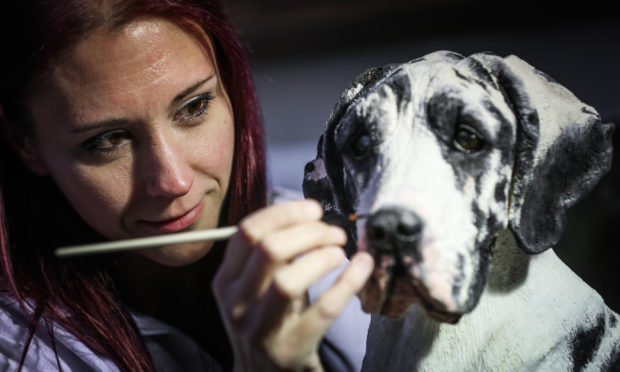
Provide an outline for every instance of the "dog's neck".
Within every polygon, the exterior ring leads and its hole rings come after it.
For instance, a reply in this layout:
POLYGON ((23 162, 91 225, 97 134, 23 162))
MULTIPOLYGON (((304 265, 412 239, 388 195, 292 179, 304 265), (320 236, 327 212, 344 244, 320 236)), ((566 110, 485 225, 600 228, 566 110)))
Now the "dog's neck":
POLYGON ((463 316, 456 325, 438 323, 427 316, 422 307, 414 306, 404 319, 392 320, 379 316, 373 316, 368 338, 365 370, 371 371, 378 370, 466 370, 470 369, 497 370, 512 370, 516 368, 534 369, 544 367, 544 357, 554 348, 565 346, 570 340, 565 339, 566 329, 572 329, 589 310, 600 309, 602 301, 599 295, 589 287, 560 260, 551 249, 534 256, 529 256, 520 249, 510 232, 506 230, 498 235, 493 251, 493 264, 487 280, 487 284, 478 304, 473 311, 463 316), (533 360, 536 365, 527 366, 533 360))

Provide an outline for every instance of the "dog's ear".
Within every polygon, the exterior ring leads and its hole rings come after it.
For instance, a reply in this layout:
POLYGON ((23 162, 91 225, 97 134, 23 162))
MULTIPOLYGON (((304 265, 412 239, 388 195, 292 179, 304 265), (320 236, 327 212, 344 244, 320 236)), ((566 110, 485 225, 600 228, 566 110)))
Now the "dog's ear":
MULTIPOLYGON (((305 198, 314 198, 321 203, 327 216, 345 215, 355 212, 346 197, 346 193, 344 189, 344 172, 342 160, 336 148, 334 136, 335 129, 343 116, 347 111, 350 105, 380 80, 388 75, 398 65, 388 65, 383 67, 369 69, 359 75, 345 90, 329 115, 324 134, 320 137, 317 148, 317 154, 315 159, 307 163, 305 167, 302 187, 305 198)), ((349 236, 349 243, 345 249, 349 255, 355 252, 355 235, 353 223, 351 226, 344 226, 349 236)))
POLYGON ((470 56, 482 63, 492 74, 514 112, 517 120, 514 167, 510 195, 509 226, 523 249, 530 254, 538 253, 555 245, 561 237, 565 224, 567 210, 589 193, 611 166, 613 123, 603 124, 596 110, 582 102, 569 91, 548 76, 517 57, 513 56, 503 58, 487 53, 470 56))
POLYGON ((303 182, 302 186, 303 192, 305 197, 315 199, 321 203, 326 215, 331 216, 343 214, 337 201, 334 188, 325 168, 323 147, 324 135, 322 135, 319 140, 317 148, 317 154, 316 158, 305 165, 303 182))

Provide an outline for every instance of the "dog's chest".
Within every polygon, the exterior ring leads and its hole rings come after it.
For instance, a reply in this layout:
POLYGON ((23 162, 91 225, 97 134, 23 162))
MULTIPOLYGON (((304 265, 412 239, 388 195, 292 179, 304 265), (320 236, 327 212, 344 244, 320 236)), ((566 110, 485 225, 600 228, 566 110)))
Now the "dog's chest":
POLYGON ((596 370, 605 363, 618 345, 617 341, 620 336, 620 328, 612 326, 617 316, 607 309, 599 295, 561 263, 553 251, 548 251, 536 257, 531 264, 528 279, 517 288, 508 292, 502 292, 492 288, 486 288, 477 307, 470 313, 462 317, 456 325, 435 322, 426 316, 422 308, 413 308, 403 319, 393 320, 380 316, 373 316, 368 335, 367 350, 363 371, 430 371, 457 370, 461 371, 500 370, 546 371, 580 369, 588 363, 576 360, 585 354, 589 365, 583 370, 596 370), (594 334, 598 337, 583 337, 594 334))

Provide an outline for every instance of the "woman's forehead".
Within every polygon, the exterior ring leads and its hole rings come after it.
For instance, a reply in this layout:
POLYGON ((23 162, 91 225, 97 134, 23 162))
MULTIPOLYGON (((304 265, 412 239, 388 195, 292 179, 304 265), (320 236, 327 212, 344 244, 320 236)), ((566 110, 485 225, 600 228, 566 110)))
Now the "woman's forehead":
MULTIPOLYGON (((73 84, 104 87, 108 85, 138 85, 151 83, 155 80, 162 79, 167 74, 185 71, 187 75, 191 69, 202 68, 214 69, 210 53, 204 49, 194 36, 168 21, 156 19, 134 21, 117 32, 97 31, 75 46, 62 61, 52 67, 53 75, 57 78, 73 84)), ((212 71, 202 71, 208 73, 212 71)))
MULTIPOLYGON (((62 61, 53 67, 46 84, 40 86, 30 102, 34 121, 50 123, 50 119, 55 118, 54 122, 71 130, 84 124, 111 118, 144 118, 167 113, 176 96, 197 83, 215 75, 216 70, 209 53, 194 35, 167 21, 157 20, 133 22, 121 32, 97 32, 78 44, 62 61)), ((205 89, 213 88, 212 84, 219 84, 218 79, 207 79, 213 83, 205 84, 205 89)))
POLYGON ((51 89, 47 92, 42 91, 33 98, 35 103, 38 98, 49 99, 49 93, 55 96, 62 96, 71 116, 79 122, 91 120, 101 115, 101 110, 109 114, 114 110, 123 110, 123 105, 131 105, 150 104, 154 101, 168 101, 193 84, 215 74, 217 70, 209 53, 194 35, 187 32, 168 21, 157 20, 143 20, 132 23, 119 32, 97 32, 75 46, 73 50, 60 62, 53 66, 51 72, 48 76, 51 89))

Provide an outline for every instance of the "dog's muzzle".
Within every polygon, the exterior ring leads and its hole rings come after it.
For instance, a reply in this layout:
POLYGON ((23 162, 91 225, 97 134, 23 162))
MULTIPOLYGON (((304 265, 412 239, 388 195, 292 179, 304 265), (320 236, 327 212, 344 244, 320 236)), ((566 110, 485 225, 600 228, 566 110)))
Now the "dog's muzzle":
MULTIPOLYGON (((381 209, 367 220, 366 231, 366 238, 368 243, 373 247, 375 252, 379 254, 392 254, 397 259, 399 264, 402 264, 402 258, 414 258, 418 263, 420 259, 418 247, 421 238, 423 226, 421 219, 413 212, 405 209, 397 208, 381 209)), ((395 268, 397 269, 403 265, 399 265, 395 268)))
POLYGON ((364 311, 371 313, 379 313, 392 318, 402 317, 413 303, 419 303, 424 306, 429 316, 439 321, 454 323, 459 319, 458 315, 445 312, 442 305, 431 297, 422 282, 421 273, 422 256, 420 252, 420 244, 422 240, 424 229, 424 225, 421 218, 414 212, 404 208, 393 207, 380 209, 368 218, 366 225, 366 249, 375 259, 375 270, 360 295, 364 311))

